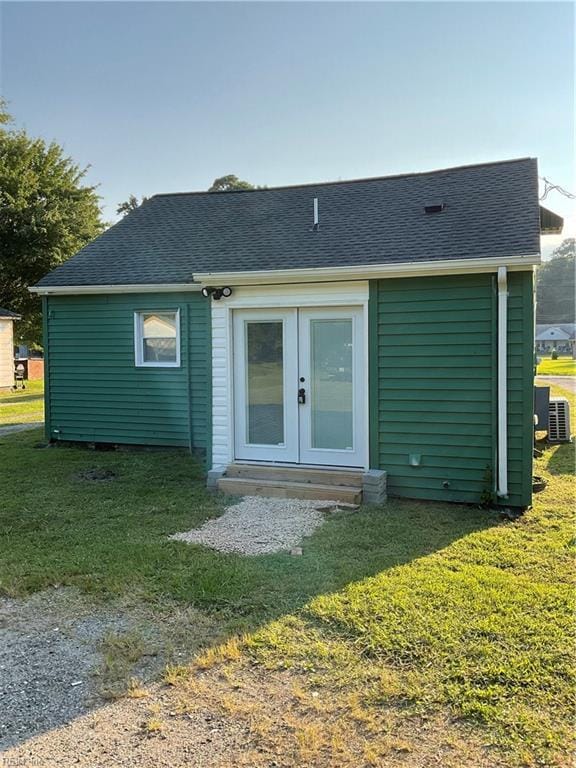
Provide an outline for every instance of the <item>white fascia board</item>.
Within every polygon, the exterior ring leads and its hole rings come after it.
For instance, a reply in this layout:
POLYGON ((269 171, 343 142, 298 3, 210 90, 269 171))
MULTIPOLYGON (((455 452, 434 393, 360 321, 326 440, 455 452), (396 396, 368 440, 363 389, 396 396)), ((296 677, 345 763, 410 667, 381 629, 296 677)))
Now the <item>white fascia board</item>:
POLYGON ((297 269, 194 273, 194 279, 204 285, 242 285, 299 282, 319 282, 345 280, 360 280, 383 278, 426 276, 494 272, 504 265, 510 271, 530 270, 541 262, 540 254, 532 254, 520 257, 497 257, 390 264, 362 266, 330 267, 297 269))
POLYGON ((28 288, 29 292, 39 295, 66 295, 176 292, 181 291, 199 291, 205 285, 218 284, 244 285, 303 282, 318 282, 436 275, 493 272, 505 265, 509 271, 528 270, 541 263, 540 254, 531 254, 520 257, 496 257, 362 266, 330 267, 275 270, 263 270, 228 272, 207 272, 194 274, 194 283, 63 286, 35 286, 28 288))
POLYGON ((28 288, 29 292, 39 295, 76 295, 99 294, 118 294, 141 293, 166 293, 191 291, 193 292, 201 290, 201 285, 197 283, 194 284, 188 283, 182 284, 147 284, 139 285, 135 284, 121 285, 98 285, 76 286, 35 286, 28 288))

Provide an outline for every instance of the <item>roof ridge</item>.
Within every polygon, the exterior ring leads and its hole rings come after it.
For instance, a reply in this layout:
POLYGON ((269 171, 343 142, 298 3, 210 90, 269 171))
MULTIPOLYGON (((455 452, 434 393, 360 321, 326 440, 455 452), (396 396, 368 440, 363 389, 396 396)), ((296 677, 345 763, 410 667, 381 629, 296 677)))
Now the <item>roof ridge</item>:
POLYGON ((274 191, 278 190, 340 185, 362 183, 423 176, 429 176, 448 172, 461 171, 498 165, 505 165, 530 161, 535 162, 536 158, 527 156, 523 157, 480 163, 474 163, 435 169, 427 171, 419 171, 370 177, 363 177, 343 180, 312 182, 297 184, 261 187, 252 189, 243 189, 223 191, 214 191, 202 190, 183 192, 173 192, 157 193, 151 196, 148 200, 160 197, 174 196, 223 195, 274 191))

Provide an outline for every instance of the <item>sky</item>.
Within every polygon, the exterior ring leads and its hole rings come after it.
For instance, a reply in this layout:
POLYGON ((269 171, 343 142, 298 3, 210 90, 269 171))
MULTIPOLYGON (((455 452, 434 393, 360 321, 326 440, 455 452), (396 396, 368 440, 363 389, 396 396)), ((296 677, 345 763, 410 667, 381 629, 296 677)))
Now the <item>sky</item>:
MULTIPOLYGON (((540 174, 576 193, 574 154, 574 6, 570 3, 543 2, 479 3, 291 2, 134 2, 0 2, 0 89, 17 124, 33 135, 57 141, 80 166, 91 166, 85 179, 98 186, 106 221, 116 220, 116 206, 130 195, 207 189, 217 176, 233 173, 255 184, 278 185, 386 175, 526 156, 538 157, 540 174)), ((553 192, 544 204, 568 219, 564 234, 575 235, 574 203, 553 192)), ((562 238, 546 238, 546 252, 562 238)))

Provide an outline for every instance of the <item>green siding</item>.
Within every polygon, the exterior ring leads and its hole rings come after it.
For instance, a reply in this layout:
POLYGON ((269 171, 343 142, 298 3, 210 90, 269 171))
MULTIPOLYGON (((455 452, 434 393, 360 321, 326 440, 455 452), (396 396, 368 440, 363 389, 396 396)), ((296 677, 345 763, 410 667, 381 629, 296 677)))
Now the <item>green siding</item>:
POLYGON ((534 427, 533 423, 534 371, 534 289, 532 272, 511 272, 508 276, 509 308, 508 343, 509 358, 508 363, 509 388, 508 393, 508 424, 509 434, 515 437, 510 442, 509 456, 510 488, 509 504, 527 507, 531 502, 533 445, 534 427), (512 470, 515 466, 519 472, 512 477, 512 470))
POLYGON ((44 350, 44 400, 45 420, 44 431, 46 440, 51 440, 50 406, 50 370, 49 365, 50 361, 48 339, 48 301, 47 297, 42 297, 42 311, 44 350))
POLYGON ((48 379, 50 388, 48 418, 51 439, 63 440, 175 446, 206 449, 209 441, 210 386, 209 363, 211 351, 209 303, 198 293, 140 294, 52 297, 48 298, 45 325, 48 379), (177 368, 159 368, 136 367, 134 361, 134 311, 180 308, 181 336, 181 366, 177 368))
MULTIPOLYGON (((495 484, 488 479, 487 470, 494 478, 496 470, 496 286, 493 274, 382 280, 371 285, 369 311, 372 337, 377 323, 377 340, 370 345, 371 354, 377 353, 377 373, 371 376, 371 433, 371 465, 388 471, 388 485, 390 495, 478 503, 484 491, 492 491, 495 484), (409 454, 421 454, 420 466, 410 466, 409 454)), ((532 273, 509 274, 509 488, 508 505, 524 506, 530 503, 532 418, 532 273)))

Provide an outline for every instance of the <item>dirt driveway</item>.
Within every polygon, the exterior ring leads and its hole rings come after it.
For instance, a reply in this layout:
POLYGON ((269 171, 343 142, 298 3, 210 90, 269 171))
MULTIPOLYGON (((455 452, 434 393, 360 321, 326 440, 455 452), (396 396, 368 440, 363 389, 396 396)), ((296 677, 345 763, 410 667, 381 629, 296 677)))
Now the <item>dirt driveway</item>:
POLYGON ((96 603, 66 587, 38 593, 29 599, 0 601, 0 767, 69 766, 84 768, 226 768, 232 766, 256 768, 361 768, 423 768, 441 765, 447 768, 497 768, 502 763, 479 743, 472 730, 443 716, 403 718, 383 709, 377 727, 390 730, 387 752, 381 759, 371 752, 371 733, 360 720, 351 727, 349 713, 329 698, 307 689, 306 682, 289 671, 270 672, 239 661, 199 664, 189 677, 179 678, 183 666, 172 666, 174 679, 164 672, 166 661, 183 664, 202 646, 215 646, 214 627, 206 616, 194 610, 172 606, 163 615, 119 603, 96 603), (128 677, 133 683, 126 688, 118 685, 128 677))
POLYGON ((35 736, 66 725, 91 710, 98 710, 125 692, 130 679, 138 690, 148 680, 158 678, 167 663, 183 663, 200 646, 212 640, 215 630, 212 622, 198 611, 171 606, 163 612, 119 602, 96 602, 70 588, 59 588, 37 593, 25 600, 6 599, 0 600, 0 750, 16 746, 35 736))
POLYGON ((25 431, 35 429, 43 426, 44 422, 32 422, 28 423, 20 424, 15 424, 7 426, 0 426, 0 437, 8 435, 13 433, 25 431))
POLYGON ((536 385, 546 386, 552 384, 563 388, 575 394, 576 394, 576 377, 570 376, 538 376, 536 379, 536 385))

